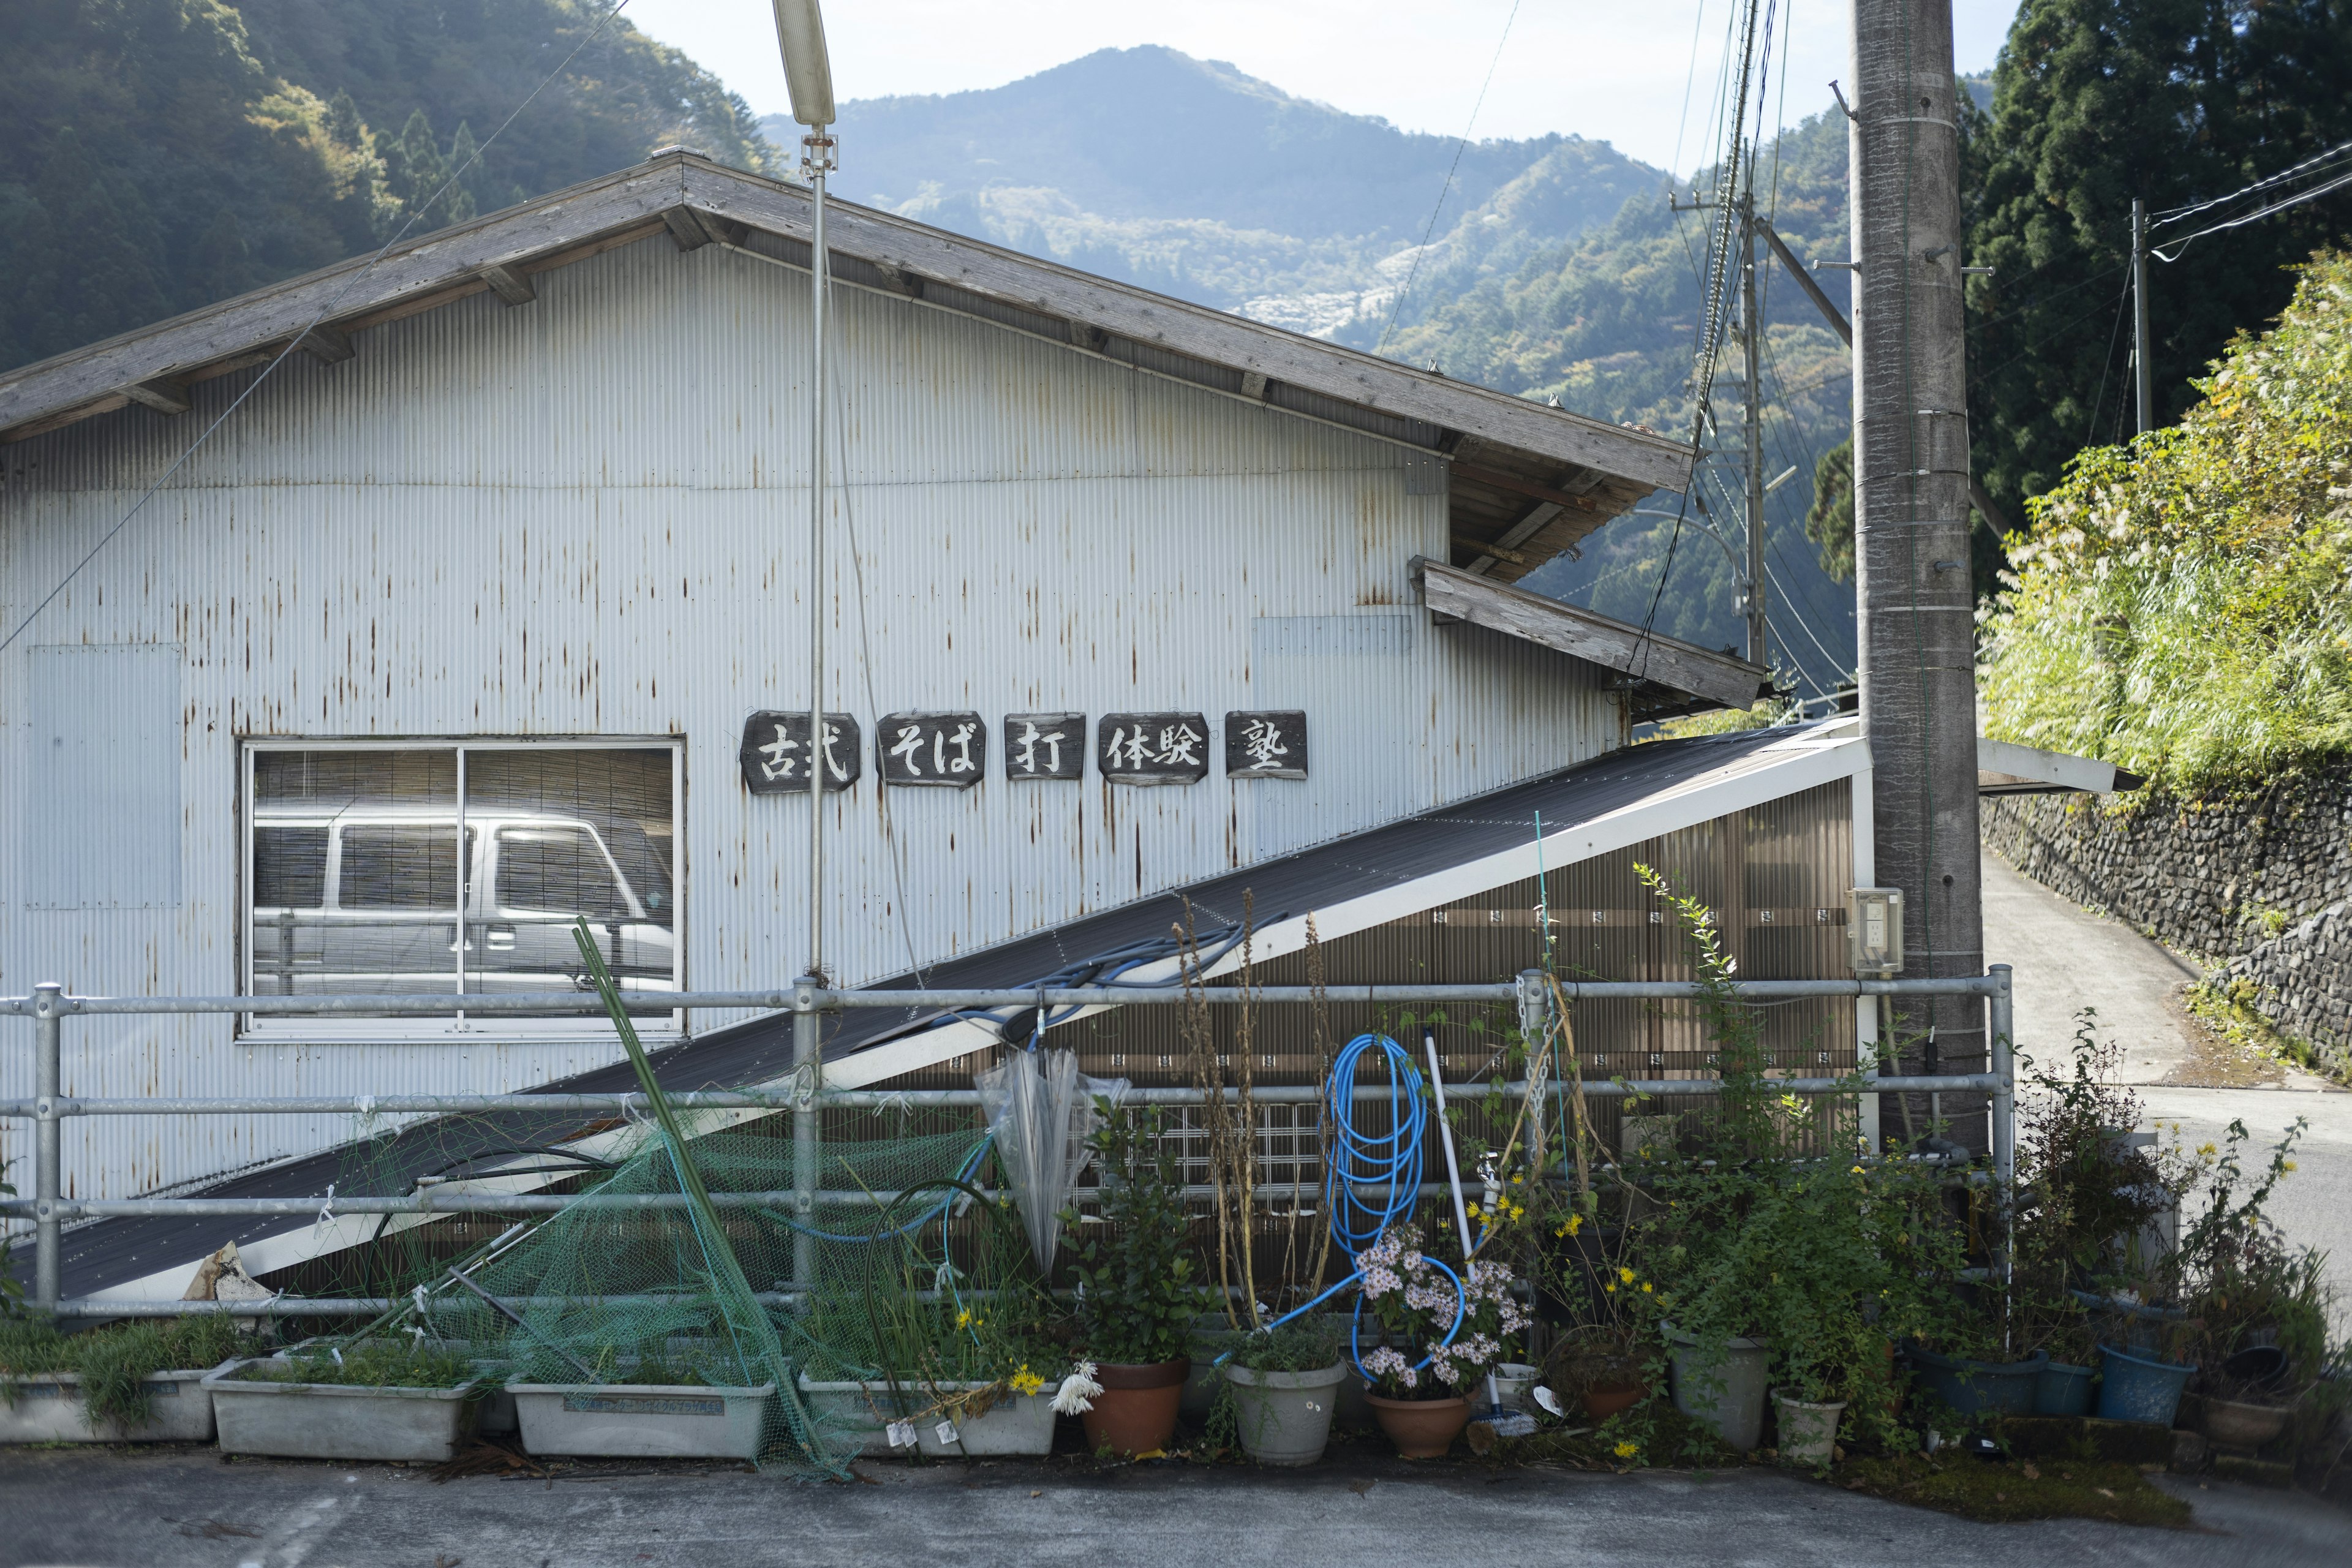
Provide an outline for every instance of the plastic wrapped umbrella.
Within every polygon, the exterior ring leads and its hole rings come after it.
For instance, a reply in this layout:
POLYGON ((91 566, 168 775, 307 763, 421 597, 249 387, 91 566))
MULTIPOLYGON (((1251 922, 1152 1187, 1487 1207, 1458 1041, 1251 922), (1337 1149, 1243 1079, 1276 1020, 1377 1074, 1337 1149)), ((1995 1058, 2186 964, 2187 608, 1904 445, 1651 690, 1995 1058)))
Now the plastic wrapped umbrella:
POLYGON ((1011 1054, 999 1065, 976 1075, 975 1083, 991 1126, 996 1151, 1041 1271, 1051 1271, 1059 1241, 1062 1212, 1091 1153, 1087 1142, 1102 1122, 1096 1097, 1118 1102, 1129 1088, 1126 1079, 1097 1079, 1079 1073, 1074 1051, 1032 1050, 1011 1054))

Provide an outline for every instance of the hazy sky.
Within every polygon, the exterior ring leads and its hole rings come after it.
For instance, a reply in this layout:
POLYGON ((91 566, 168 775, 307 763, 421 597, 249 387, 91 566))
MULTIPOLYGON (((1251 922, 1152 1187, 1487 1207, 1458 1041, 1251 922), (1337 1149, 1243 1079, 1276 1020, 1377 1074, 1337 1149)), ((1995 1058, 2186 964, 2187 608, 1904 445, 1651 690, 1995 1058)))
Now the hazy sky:
MULTIPOLYGON (((1159 43, 1202 58, 1224 60, 1289 92, 1415 130, 1461 135, 1491 64, 1496 67, 1474 134, 1520 138, 1558 131, 1611 142, 1633 157, 1685 171, 1704 157, 1703 106, 1712 103, 1736 0, 1645 0, 1631 5, 1582 0, 1522 0, 1496 61, 1513 0, 1455 0, 1444 5, 1380 0, 824 0, 837 98, 845 100, 995 87, 1104 47, 1159 43)), ((641 30, 684 49, 765 114, 788 108, 768 0, 630 0, 624 14, 641 30)), ((1775 43, 1771 97, 1792 121, 1829 105, 1828 80, 1847 78, 1850 0, 1785 0, 1780 23, 1788 52, 1786 100, 1780 100, 1781 43, 1775 43)), ((2016 0, 1954 0, 1958 66, 1966 72, 1990 68, 2016 9, 2016 0)), ((855 119, 841 126, 845 157, 854 159, 855 119)))

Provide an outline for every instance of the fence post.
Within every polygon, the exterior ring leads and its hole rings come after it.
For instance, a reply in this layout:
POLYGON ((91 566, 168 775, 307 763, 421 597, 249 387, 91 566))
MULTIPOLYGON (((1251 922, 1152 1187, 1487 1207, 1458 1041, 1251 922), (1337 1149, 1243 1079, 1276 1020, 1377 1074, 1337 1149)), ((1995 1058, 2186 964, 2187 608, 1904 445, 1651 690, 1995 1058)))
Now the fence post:
MULTIPOLYGON (((1558 1057, 1549 1057, 1544 1082, 1539 1084, 1534 1077, 1538 1058, 1550 1029, 1550 994, 1547 976, 1540 969, 1530 968, 1520 971, 1516 977, 1517 1014, 1522 1038, 1527 1050, 1529 1099, 1527 1113, 1528 1129, 1528 1159, 1539 1181, 1548 1168, 1549 1152, 1545 1121, 1544 1089, 1559 1073, 1558 1057)), ((1562 1128, 1563 1139, 1576 1136, 1576 1129, 1562 1128)))
POLYGON ((793 1245, 793 1287, 804 1292, 815 1285, 816 1243, 809 1229, 815 1221, 815 1192, 819 1176, 821 1121, 814 1097, 821 1087, 822 1015, 819 1011, 820 979, 804 975, 796 984, 793 1000, 794 1052, 793 1184, 796 1218, 793 1245))
POLYGON ((1990 1069, 1999 1081, 1992 1094, 1991 1142, 1995 1173, 2005 1194, 2014 1181, 2016 1159, 2012 970, 2008 964, 1993 964, 1987 971, 1996 986, 1989 1001, 1989 1030, 1990 1037, 1990 1069))
POLYGON ((61 1132, 58 1100, 61 1097, 61 1045, 63 987, 56 983, 43 983, 35 988, 35 1067, 34 1079, 36 1129, 35 1167, 36 1231, 35 1300, 40 1310, 54 1312, 61 1295, 61 1132))

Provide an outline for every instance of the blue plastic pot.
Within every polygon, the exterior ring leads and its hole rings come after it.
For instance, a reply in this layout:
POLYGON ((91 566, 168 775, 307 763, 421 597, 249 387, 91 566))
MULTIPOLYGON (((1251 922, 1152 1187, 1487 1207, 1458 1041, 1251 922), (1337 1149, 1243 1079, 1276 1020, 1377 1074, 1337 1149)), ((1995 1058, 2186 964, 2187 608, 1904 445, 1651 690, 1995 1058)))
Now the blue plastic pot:
POLYGON ((2197 1369, 2194 1363, 2166 1362, 2102 1343, 2103 1373, 2097 1412, 2099 1418, 2170 1426, 2187 1382, 2197 1369))
POLYGON ((2011 1363, 1991 1363, 1945 1357, 1915 1345, 1909 1350, 1909 1358, 1924 1389, 1958 1415, 2033 1414, 2040 1375, 2049 1362, 2047 1352, 2036 1352, 2031 1359, 2011 1363))
POLYGON ((2053 1362, 2043 1366, 2036 1381, 2033 1414, 2043 1416, 2088 1416, 2093 1407, 2094 1384, 2096 1373, 2094 1368, 2053 1362))

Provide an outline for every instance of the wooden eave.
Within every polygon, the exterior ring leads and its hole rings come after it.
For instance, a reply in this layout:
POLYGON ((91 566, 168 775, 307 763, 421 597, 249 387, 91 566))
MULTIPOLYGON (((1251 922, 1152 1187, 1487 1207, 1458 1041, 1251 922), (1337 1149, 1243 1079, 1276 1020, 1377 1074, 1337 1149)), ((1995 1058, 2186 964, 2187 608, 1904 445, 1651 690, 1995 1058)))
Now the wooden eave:
MULTIPOLYGON (((1504 583, 1573 543, 1650 490, 1685 486, 1691 458, 1680 444, 1157 294, 850 203, 828 204, 828 250, 841 282, 961 310, 1277 409, 1355 426, 1422 449, 1448 464, 1454 562, 1504 583)), ((142 405, 126 417, 170 416, 190 384, 266 363, 315 322, 330 331, 301 345, 330 359, 353 352, 349 340, 368 328, 491 289, 511 303, 528 304, 533 276, 667 230, 683 250, 720 243, 805 266, 810 228, 807 190, 724 167, 688 151, 667 150, 644 163, 393 247, 372 268, 359 258, 0 375, 0 442, 20 440, 78 420, 142 405)))
POLYGON ((1770 672, 1765 668, 1433 561, 1418 558, 1412 565, 1426 607, 1439 619, 1465 622, 1563 652, 1621 674, 1633 689, 1640 717, 1655 718, 1713 708, 1745 709, 1770 691, 1770 672))

